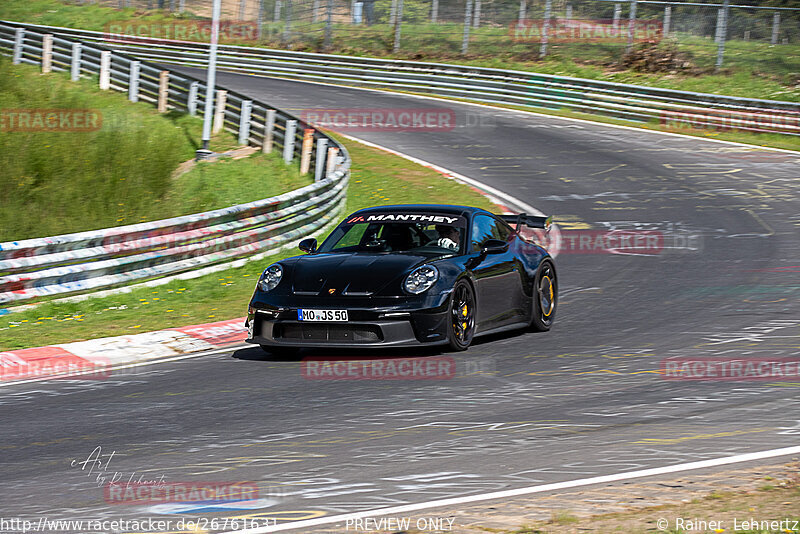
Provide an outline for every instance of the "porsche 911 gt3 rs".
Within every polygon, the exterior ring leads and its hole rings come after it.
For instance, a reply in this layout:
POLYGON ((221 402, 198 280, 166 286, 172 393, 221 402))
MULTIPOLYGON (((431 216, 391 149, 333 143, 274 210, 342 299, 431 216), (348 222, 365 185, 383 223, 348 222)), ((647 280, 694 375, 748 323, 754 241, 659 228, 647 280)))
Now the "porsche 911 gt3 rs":
POLYGON ((519 234, 524 225, 548 232, 551 218, 528 215, 496 215, 479 208, 447 205, 396 205, 364 209, 350 215, 319 245, 315 239, 302 240, 298 247, 306 254, 282 260, 264 269, 249 305, 247 321, 248 340, 271 352, 302 347, 380 347, 442 344, 459 351, 468 348, 475 336, 524 327, 537 331, 548 331, 554 320, 558 298, 558 280, 554 261, 542 245, 519 234))

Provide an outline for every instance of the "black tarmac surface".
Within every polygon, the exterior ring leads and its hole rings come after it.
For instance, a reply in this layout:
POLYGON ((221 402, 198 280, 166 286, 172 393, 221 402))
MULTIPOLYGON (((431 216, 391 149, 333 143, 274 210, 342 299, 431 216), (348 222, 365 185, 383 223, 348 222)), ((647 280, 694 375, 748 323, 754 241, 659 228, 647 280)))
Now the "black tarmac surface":
MULTIPOLYGON (((63 519, 222 517, 253 515, 300 519, 642 469, 800 444, 800 381, 785 379, 725 381, 668 380, 659 371, 665 358, 800 358, 800 155, 503 110, 370 91, 220 73, 217 83, 297 113, 314 108, 396 109, 405 108, 452 110, 458 122, 450 132, 352 131, 348 134, 424 159, 493 186, 555 216, 566 239, 591 230, 649 230, 661 237, 662 249, 643 254, 611 254, 593 250, 563 251, 557 259, 562 293, 555 327, 547 334, 519 332, 480 340, 466 353, 451 354, 458 372, 448 380, 384 381, 307 380, 298 361, 266 359, 258 347, 143 368, 102 381, 80 382, 57 381, 0 388, 3 455, 0 464, 0 496, 3 517, 63 519), (170 505, 121 505, 107 503, 96 473, 168 481, 256 481, 261 492, 249 511, 170 505), (80 465, 100 446, 103 464, 90 473, 80 465)), ((437 355, 431 350, 358 353, 376 358, 437 355)), ((303 355, 347 356, 354 353, 313 351, 303 355)))

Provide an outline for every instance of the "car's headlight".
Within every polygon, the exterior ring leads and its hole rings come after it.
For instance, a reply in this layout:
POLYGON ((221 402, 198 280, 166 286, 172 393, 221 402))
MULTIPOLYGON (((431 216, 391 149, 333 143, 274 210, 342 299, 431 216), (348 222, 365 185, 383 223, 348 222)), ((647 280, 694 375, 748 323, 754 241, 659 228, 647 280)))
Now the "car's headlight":
POLYGON ((266 269, 262 274, 257 284, 259 289, 264 292, 272 291, 280 282, 283 274, 282 267, 278 264, 274 264, 266 269))
POLYGON ((418 294, 422 293, 431 287, 438 279, 439 273, 437 268, 431 265, 422 265, 411 272, 406 278, 404 282, 404 289, 409 293, 414 294, 418 294))

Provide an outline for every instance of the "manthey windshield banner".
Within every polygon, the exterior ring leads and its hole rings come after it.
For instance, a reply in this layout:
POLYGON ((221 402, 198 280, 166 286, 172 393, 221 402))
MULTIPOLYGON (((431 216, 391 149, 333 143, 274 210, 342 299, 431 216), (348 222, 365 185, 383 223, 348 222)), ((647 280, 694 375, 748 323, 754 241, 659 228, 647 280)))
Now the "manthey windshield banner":
POLYGON ((348 218, 344 224, 372 223, 379 222, 401 222, 431 224, 441 224, 455 226, 466 226, 466 219, 461 216, 453 214, 431 213, 395 213, 390 212, 384 213, 356 214, 348 218))

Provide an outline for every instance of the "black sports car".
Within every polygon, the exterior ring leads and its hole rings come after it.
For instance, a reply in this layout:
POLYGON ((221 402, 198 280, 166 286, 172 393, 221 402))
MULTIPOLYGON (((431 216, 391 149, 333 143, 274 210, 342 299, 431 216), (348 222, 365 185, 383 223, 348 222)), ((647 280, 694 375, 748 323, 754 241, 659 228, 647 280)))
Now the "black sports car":
POLYGON ((455 350, 466 350, 475 336, 526 326, 538 331, 550 330, 555 315, 558 286, 554 261, 543 247, 519 235, 522 225, 549 230, 550 218, 525 215, 495 215, 479 208, 447 205, 397 205, 363 209, 349 216, 318 246, 315 239, 302 240, 298 247, 307 254, 291 257, 269 266, 261 275, 247 311, 248 340, 273 353, 300 347, 370 347, 448 344, 455 350))

